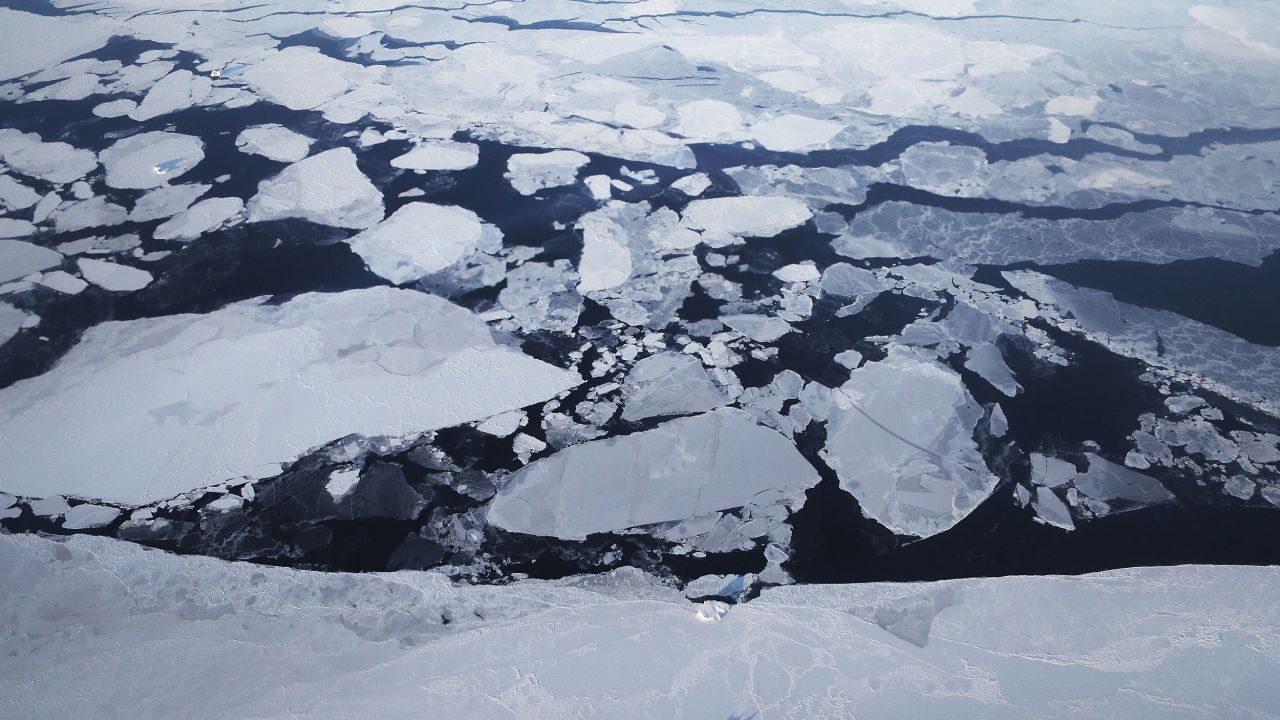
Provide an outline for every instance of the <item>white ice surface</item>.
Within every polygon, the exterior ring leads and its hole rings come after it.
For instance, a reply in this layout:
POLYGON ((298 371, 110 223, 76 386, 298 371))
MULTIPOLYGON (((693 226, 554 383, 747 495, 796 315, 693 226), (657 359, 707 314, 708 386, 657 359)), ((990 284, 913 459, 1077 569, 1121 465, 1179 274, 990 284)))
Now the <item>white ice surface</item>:
POLYGON ((956 372, 938 362, 922 358, 905 349, 893 348, 888 357, 853 370, 848 381, 839 389, 828 425, 823 455, 839 477, 841 486, 857 498, 865 514, 898 533, 926 537, 950 528, 970 512, 994 489, 997 479, 986 466, 971 435, 983 411, 969 395, 956 372))
POLYGON ((450 141, 429 141, 417 145, 407 152, 391 160, 391 165, 398 168, 412 170, 455 171, 467 169, 475 166, 479 159, 479 147, 475 144, 450 141))
POLYGON ((1267 718, 1280 706, 1279 672, 1280 570, 1264 567, 1193 566, 1138 568, 1074 577, 1004 577, 907 584, 879 583, 777 587, 707 623, 678 591, 662 589, 634 571, 556 582, 529 580, 503 586, 454 585, 430 573, 357 574, 319 573, 169 554, 107 539, 80 535, 63 541, 30 535, 0 535, 0 616, 5 617, 5 653, 0 654, 0 702, 10 720, 61 720, 72 717, 173 718, 176 707, 207 720, 384 717, 442 720, 723 718, 983 718, 989 720, 1267 718))
POLYGON ((793 198, 780 196, 744 196, 695 200, 688 205, 682 214, 683 224, 693 229, 717 236, 760 237, 772 237, 784 231, 801 225, 810 219, 812 213, 804 203, 793 198))
POLYGON ((531 195, 543 189, 571 184, 576 181, 578 170, 589 162, 589 158, 582 153, 563 150, 541 153, 518 153, 511 156, 508 161, 508 169, 505 176, 516 190, 524 195, 531 195))
POLYGON ((119 140, 100 154, 100 159, 106 169, 106 183, 111 187, 125 189, 148 189, 162 186, 195 167, 204 157, 204 143, 199 138, 182 134, 166 132, 147 132, 119 140))
POLYGON ((0 82, 50 67, 66 59, 98 49, 107 41, 111 34, 106 28, 87 23, 70 21, 65 17, 27 13, 0 7, 0 82))
POLYGON ((251 222, 289 218, 299 218, 320 224, 353 229, 365 229, 373 226, 383 219, 384 210, 381 193, 357 167, 355 154, 348 148, 340 147, 308 157, 289 166, 276 176, 260 183, 258 193, 248 202, 248 217, 251 222))
POLYGON ((691 518, 714 511, 754 504, 771 505, 799 496, 819 480, 817 473, 782 435, 761 425, 741 410, 721 409, 701 415, 668 421, 651 430, 575 445, 529 465, 514 474, 490 505, 489 522, 504 529, 528 534, 580 539, 591 533, 623 530, 635 526, 691 518))
POLYGON ((484 233, 484 225, 475 213, 459 207, 413 201, 401 207, 377 225, 347 240, 348 244, 364 259, 370 270, 396 284, 410 282, 448 267, 476 249, 484 233))
POLYGON ((279 162, 296 162, 306 157, 314 140, 308 137, 277 124, 266 124, 246 128, 237 136, 236 144, 243 152, 260 155, 279 162))
POLYGON ((624 420, 635 421, 658 416, 703 412, 725 404, 728 399, 720 389, 716 387, 697 358, 683 353, 666 352, 647 357, 636 363, 626 377, 627 393, 622 416, 624 420))
POLYGON ((206 199, 196 203, 189 208, 177 214, 157 227, 153 233, 153 238, 161 240, 181 240, 185 241, 197 239, 203 234, 220 228, 234 220, 241 219, 244 209, 244 201, 234 197, 219 197, 206 199))
POLYGON ((0 283, 8 282, 61 264, 63 256, 59 252, 30 243, 13 239, 0 239, 0 283))
POLYGON ((0 390, 0 489, 38 497, 59 493, 142 504, 241 475, 260 477, 277 473, 280 465, 310 448, 348 434, 401 435, 453 425, 544 400, 578 382, 577 376, 495 344, 482 320, 440 298, 412 291, 377 288, 330 294, 304 294, 275 307, 248 300, 205 315, 180 315, 102 324, 89 329, 82 340, 47 373, 0 390), (74 442, 68 441, 68 418, 74 418, 74 442))
POLYGON ((126 292, 139 290, 150 284, 153 279, 152 274, 144 270, 104 260, 88 258, 80 258, 77 262, 80 273, 85 280, 106 290, 116 292, 126 292))

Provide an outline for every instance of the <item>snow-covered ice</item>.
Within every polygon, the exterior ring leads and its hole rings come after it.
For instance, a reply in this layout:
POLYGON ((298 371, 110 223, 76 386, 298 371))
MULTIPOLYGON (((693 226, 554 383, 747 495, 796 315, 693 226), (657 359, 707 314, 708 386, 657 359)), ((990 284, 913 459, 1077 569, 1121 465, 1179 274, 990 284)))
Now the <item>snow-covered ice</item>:
POLYGON ((243 152, 260 155, 276 161, 293 163, 301 160, 307 156, 314 141, 308 137, 277 124, 266 124, 246 128, 236 137, 236 144, 243 152))
POLYGON ((477 248, 486 232, 497 237, 497 229, 484 225, 475 213, 458 207, 419 202, 412 202, 401 207, 375 226, 346 240, 363 259, 372 271, 396 284, 403 284, 449 267, 477 248))
POLYGON ((531 195, 543 189, 568 185, 575 182, 579 169, 589 162, 589 157, 579 152, 563 150, 541 153, 518 153, 511 156, 508 161, 508 169, 505 175, 515 189, 522 194, 531 195))
POLYGON ((431 141, 418 144, 404 154, 391 160, 392 167, 411 170, 456 171, 468 169, 475 166, 479 159, 479 148, 476 144, 450 141, 431 141))
POLYGON ((156 188, 167 184, 173 179, 189 171, 204 159, 204 144, 201 139, 189 135, 167 132, 147 132, 119 140, 100 154, 100 159, 106 170, 106 182, 111 187, 125 189, 145 189, 156 188))

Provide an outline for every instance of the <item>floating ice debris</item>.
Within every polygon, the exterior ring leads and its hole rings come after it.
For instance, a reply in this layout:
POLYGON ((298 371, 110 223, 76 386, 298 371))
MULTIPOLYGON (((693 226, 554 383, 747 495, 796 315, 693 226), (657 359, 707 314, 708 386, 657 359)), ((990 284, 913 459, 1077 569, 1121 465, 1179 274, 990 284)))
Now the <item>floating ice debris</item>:
POLYGON ((609 207, 585 215, 578 221, 583 233, 583 248, 579 271, 578 291, 584 293, 613 288, 627 281, 632 273, 631 253, 626 229, 615 221, 615 209, 625 207, 624 203, 611 203, 609 207))
POLYGON ((563 150, 541 153, 518 153, 511 156, 508 161, 508 168, 505 176, 516 190, 524 195, 531 195, 542 189, 567 185, 576 182, 578 170, 591 160, 585 155, 578 152, 563 150))
POLYGON ((396 284, 411 282, 425 275, 445 269, 475 250, 487 233, 494 238, 500 237, 499 230, 485 224, 471 211, 457 207, 413 201, 403 206, 375 226, 347 240, 348 244, 363 258, 372 271, 396 284))
POLYGON ((180 184, 162 186, 148 192, 136 201, 127 218, 134 222, 145 222, 170 217, 184 211, 212 187, 206 184, 180 184))
POLYGON ((476 144, 451 141, 427 141, 414 146, 410 151, 393 159, 390 164, 397 168, 412 170, 455 171, 464 170, 475 166, 479 159, 479 148, 476 144))
POLYGON ((62 254, 50 249, 19 240, 9 239, 0 239, 0 283, 24 277, 32 273, 60 265, 63 258, 62 254))
POLYGON ((668 421, 651 430, 573 446, 535 462, 514 474, 492 503, 488 517, 490 523, 510 531, 579 540, 589 534, 694 517, 714 511, 752 504, 772 505, 797 499, 820 478, 787 440, 737 409, 722 409, 701 415, 668 421))
POLYGON ((524 411, 516 410, 496 415, 485 420, 476 426, 479 431, 492 435, 502 437, 510 436, 528 421, 524 411))
POLYGON ((180 315, 98 324, 49 372, 0 390, 0 464, 7 468, 3 483, 6 491, 41 496, 57 491, 122 502, 149 502, 241 475, 256 477, 277 473, 280 465, 312 447, 352 433, 396 436, 450 426, 541 401, 579 382, 575 375, 495 344, 482 320, 440 298, 412 291, 376 288, 329 294, 305 293, 279 305, 264 305, 258 300, 233 304, 206 315, 180 315), (76 443, 67 444, 65 417, 77 417, 76 443))
POLYGON ((704 173, 695 173, 681 178, 672 183, 671 187, 689 197, 697 197, 711 187, 712 183, 709 177, 704 173))
POLYGON ((288 218, 299 218, 320 224, 355 229, 371 228, 383 219, 384 209, 381 193, 357 167, 355 155, 349 148, 340 147, 311 156, 289 166, 273 178, 264 181, 259 185, 258 192, 248 203, 249 220, 255 222, 288 218))
POLYGON ((1017 382, 1007 365, 998 347, 993 343, 984 343, 968 350, 965 359, 965 367, 977 374, 1006 396, 1012 397, 1021 391, 1021 387, 1017 382))
POLYGON ((0 172, 0 208, 11 210, 23 210, 36 204, 40 198, 40 194, 29 188, 8 175, 0 172))
POLYGON ((844 124, 792 114, 783 114, 769 120, 753 124, 750 130, 751 135, 765 147, 771 150, 792 152, 811 149, 825 145, 844 129, 844 124))
POLYGON ((149 189, 166 185, 171 180, 189 171, 204 159, 204 144, 199 138, 182 134, 166 132, 147 132, 120 140, 102 152, 99 157, 106 169, 106 182, 110 187, 126 189, 149 189))
POLYGON ((40 282, 40 284, 61 293, 68 294, 77 294, 83 291, 89 285, 85 281, 64 271, 59 270, 53 272, 45 273, 40 282))
POLYGON ((260 155, 278 162, 297 162, 306 157, 314 140, 308 137, 277 124, 266 124, 246 128, 236 137, 236 146, 245 153, 260 155))
POLYGON ((10 340, 32 320, 32 315, 7 303, 0 302, 0 346, 10 340))
POLYGON ((998 479, 989 471, 973 439, 974 428, 983 413, 965 389, 957 374, 942 364, 927 360, 898 347, 888 357, 853 370, 847 383, 841 387, 827 427, 827 441, 822 454, 840 478, 841 486, 857 498, 865 514, 898 533, 926 537, 951 528, 987 497, 998 479))
POLYGON ((147 271, 107 261, 87 258, 81 258, 77 262, 81 274, 85 280, 106 290, 116 292, 127 292, 139 290, 150 284, 153 279, 152 274, 147 271))
POLYGON ((91 529, 103 527, 116 520, 122 512, 115 507, 91 504, 82 504, 73 507, 64 513, 64 518, 62 526, 65 529, 91 529))
POLYGON ((1068 508, 1056 494, 1049 487, 1037 487, 1035 493, 1033 504, 1038 517, 1046 523, 1067 530, 1073 530, 1075 526, 1068 508))
POLYGON ((193 75, 189 70, 176 70, 160 80, 151 88, 138 106, 128 114, 132 120, 144 121, 180 110, 199 103, 207 96, 212 88, 212 82, 209 78, 193 75))
POLYGON ((740 314, 723 316, 719 320, 732 329, 758 342, 769 343, 792 331, 791 326, 781 318, 763 315, 740 314))

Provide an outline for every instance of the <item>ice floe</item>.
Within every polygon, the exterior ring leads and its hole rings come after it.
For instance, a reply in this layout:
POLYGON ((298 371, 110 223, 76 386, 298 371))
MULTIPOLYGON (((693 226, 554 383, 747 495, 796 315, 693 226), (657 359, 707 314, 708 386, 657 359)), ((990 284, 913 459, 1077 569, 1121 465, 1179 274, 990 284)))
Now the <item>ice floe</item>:
POLYGON ((525 195, 531 195, 543 189, 568 185, 576 182, 578 170, 591 160, 585 155, 576 151, 560 150, 542 153, 518 153, 511 156, 508 161, 508 169, 505 176, 517 191, 525 195))
POLYGON ((898 533, 925 537, 945 530, 956 524, 988 496, 997 483, 973 440, 973 431, 983 412, 964 387, 958 375, 944 365, 924 359, 905 349, 895 349, 883 360, 866 364, 851 372, 849 380, 839 389, 828 426, 828 438, 822 454, 840 478, 841 486, 857 498, 865 514, 898 533))
POLYGON ((686 226, 702 232, 704 240, 724 242, 734 237, 754 237, 767 238, 803 224, 811 218, 812 212, 804 203, 793 198, 780 196, 744 196, 694 200, 682 211, 682 223, 686 226))
POLYGON ((406 153, 391 160, 391 166, 398 168, 412 170, 455 171, 464 170, 475 166, 479 160, 479 148, 476 144, 450 141, 429 141, 416 145, 406 153))
POLYGON ((622 415, 625 420, 636 421, 658 416, 694 413, 709 410, 726 403, 728 399, 722 391, 715 386, 698 360, 686 354, 669 352, 646 357, 635 364, 626 377, 626 383, 631 389, 626 398, 622 415))
POLYGON ((106 290, 116 292, 128 292, 142 289, 153 281, 152 273, 140 269, 108 261, 89 258, 81 258, 77 262, 80 273, 85 280, 106 290))
POLYGON ((738 410, 726 409, 667 422, 651 430, 574 446, 536 462, 517 472, 493 501, 488 515, 489 523, 515 532, 564 538, 582 538, 589 534, 688 518, 749 504, 772 505, 794 500, 819 480, 817 473, 785 438, 738 410))
POLYGON ((314 141, 308 137, 277 124, 266 124, 246 128, 236 138, 236 146, 246 153, 260 155, 275 161, 293 163, 301 160, 307 156, 314 141))
POLYGON ((63 257, 61 253, 30 243, 13 239, 0 239, 0 283, 8 282, 61 264, 63 257))
POLYGON ((280 465, 312 447, 348 434, 403 435, 461 423, 543 400, 577 383, 575 375, 495 344, 483 322, 448 301, 417 292, 378 288, 331 294, 304 294, 277 306, 256 300, 235 304, 206 315, 179 315, 97 325, 49 372, 0 390, 0 463, 7 467, 2 484, 7 491, 46 497, 54 491, 123 502, 148 502, 241 475, 257 477, 277 473, 280 465), (77 417, 77 441, 69 446, 64 442, 66 417, 77 417))
POLYGON ((486 236, 495 241, 500 239, 500 231, 482 222, 472 211, 457 207, 413 201, 401 207, 375 226, 346 240, 363 259, 372 271, 396 284, 409 282, 451 266, 478 247, 486 236))
POLYGON ((285 168, 281 173, 261 183, 256 194, 247 205, 248 219, 252 222, 290 218, 298 218, 325 225, 356 229, 371 228, 383 219, 384 209, 382 195, 357 166, 355 154, 348 148, 340 147, 310 156, 285 168))
POLYGON ((204 144, 201 139, 189 135, 167 132, 147 132, 119 140, 100 154, 100 159, 106 170, 106 182, 110 187, 126 189, 145 189, 156 188, 167 184, 173 179, 186 173, 202 161, 204 157, 204 144))

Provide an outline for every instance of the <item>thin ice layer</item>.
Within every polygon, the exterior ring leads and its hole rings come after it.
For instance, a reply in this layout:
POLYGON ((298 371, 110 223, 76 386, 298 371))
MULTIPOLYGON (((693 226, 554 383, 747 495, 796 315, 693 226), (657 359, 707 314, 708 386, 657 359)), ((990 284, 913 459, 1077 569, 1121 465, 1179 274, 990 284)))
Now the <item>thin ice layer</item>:
POLYGON ((282 463, 317 445, 348 434, 401 435, 458 424, 547 399, 578 382, 575 375, 495 344, 482 320, 434 295, 384 288, 301 295, 279 306, 256 300, 238 303, 205 315, 179 315, 96 325, 51 371, 0 391, 0 485, 5 491, 37 496, 68 494, 129 503, 144 503, 241 475, 259 477, 276 473, 282 463))

